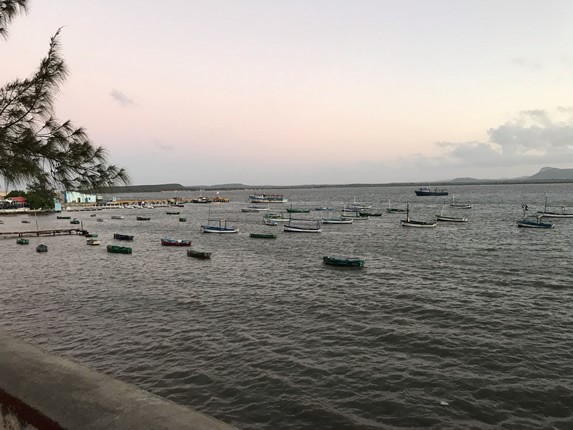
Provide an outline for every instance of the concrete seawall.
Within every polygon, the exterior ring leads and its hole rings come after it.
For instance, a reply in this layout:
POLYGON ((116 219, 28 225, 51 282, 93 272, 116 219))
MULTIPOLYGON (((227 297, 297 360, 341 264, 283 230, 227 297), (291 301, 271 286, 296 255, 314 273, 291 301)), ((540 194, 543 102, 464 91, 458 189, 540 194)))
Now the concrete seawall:
POLYGON ((70 429, 100 430, 121 429, 162 429, 227 430, 236 428, 227 424, 91 369, 47 352, 0 332, 0 430, 26 430, 39 429, 43 430, 70 429))

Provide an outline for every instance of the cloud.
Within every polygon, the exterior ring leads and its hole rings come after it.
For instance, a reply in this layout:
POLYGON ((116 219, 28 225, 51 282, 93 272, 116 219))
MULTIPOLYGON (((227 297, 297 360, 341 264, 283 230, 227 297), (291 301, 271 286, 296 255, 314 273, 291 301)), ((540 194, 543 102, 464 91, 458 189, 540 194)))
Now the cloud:
POLYGON ((121 106, 126 107, 132 106, 136 105, 136 103, 122 92, 118 90, 114 89, 113 89, 110 94, 112 98, 118 102, 121 106))
POLYGON ((437 142, 437 146, 444 149, 443 161, 451 164, 479 166, 515 166, 523 164, 548 163, 562 163, 573 158, 573 110, 569 108, 557 107, 555 114, 542 110, 528 110, 519 112, 515 118, 505 123, 487 130, 489 141, 485 142, 437 142))

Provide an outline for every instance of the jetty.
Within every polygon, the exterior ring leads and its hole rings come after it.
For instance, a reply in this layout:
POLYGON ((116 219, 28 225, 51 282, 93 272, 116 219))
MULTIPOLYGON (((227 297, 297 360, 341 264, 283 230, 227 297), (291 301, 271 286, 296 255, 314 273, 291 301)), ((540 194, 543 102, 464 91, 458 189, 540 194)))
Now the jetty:
POLYGON ((31 237, 50 236, 73 235, 84 235, 88 232, 81 228, 69 228, 67 229, 56 229, 40 230, 26 231, 4 232, 0 232, 0 237, 31 237))

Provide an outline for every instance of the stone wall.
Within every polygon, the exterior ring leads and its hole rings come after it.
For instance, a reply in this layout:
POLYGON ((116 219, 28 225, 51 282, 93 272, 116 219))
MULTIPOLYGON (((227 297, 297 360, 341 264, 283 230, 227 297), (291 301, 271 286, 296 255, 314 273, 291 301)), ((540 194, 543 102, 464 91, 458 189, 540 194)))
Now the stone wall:
POLYGON ((89 368, 39 349, 0 332, 0 430, 48 430, 71 429, 94 430, 126 429, 229 430, 235 427, 115 379, 89 368))

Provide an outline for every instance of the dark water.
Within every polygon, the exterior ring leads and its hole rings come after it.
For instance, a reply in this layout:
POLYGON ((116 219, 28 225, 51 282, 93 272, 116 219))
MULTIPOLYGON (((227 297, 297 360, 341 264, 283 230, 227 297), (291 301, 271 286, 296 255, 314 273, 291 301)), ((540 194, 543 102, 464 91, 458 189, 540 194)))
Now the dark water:
MULTIPOLYGON (((16 245, 15 239, 0 239, 2 278, 0 285, 0 324, 4 331, 170 399, 246 429, 493 428, 573 428, 573 220, 555 220, 556 229, 549 231, 516 228, 523 202, 533 210, 541 209, 546 194, 554 205, 573 206, 572 185, 450 187, 459 202, 473 203, 468 224, 441 224, 434 230, 400 228, 400 213, 345 225, 324 225, 322 235, 283 233, 280 227, 263 227, 261 214, 241 213, 248 192, 226 192, 232 203, 211 206, 212 216, 226 215, 242 229, 239 235, 224 236, 201 234, 198 227, 207 217, 208 205, 188 205, 180 211, 189 221, 183 224, 162 209, 105 211, 103 224, 86 214, 77 214, 88 230, 99 233, 103 245, 113 243, 113 232, 135 235, 132 255, 107 254, 104 247, 88 247, 82 237, 33 238, 29 247, 16 245), (160 237, 191 238, 195 247, 214 252, 211 262, 187 258, 184 249, 160 247, 160 237), (360 271, 338 270, 321 265, 323 254, 357 255, 366 259, 366 268, 360 271), (277 232, 277 240, 249 239, 249 232, 277 232), (37 254, 34 249, 40 241, 50 246, 47 254, 37 254), (150 222, 135 221, 135 215, 150 215, 150 222), (112 214, 124 214, 125 220, 110 220, 112 214)), ((396 204, 411 203, 412 219, 432 219, 450 197, 414 197, 413 187, 285 190, 294 206, 341 206, 346 200, 370 201, 383 210, 390 198, 396 204)), ((2 217, 1 231, 35 228, 35 224, 20 224, 21 217, 2 217)), ((52 215, 38 218, 40 228, 70 225, 52 215)))

